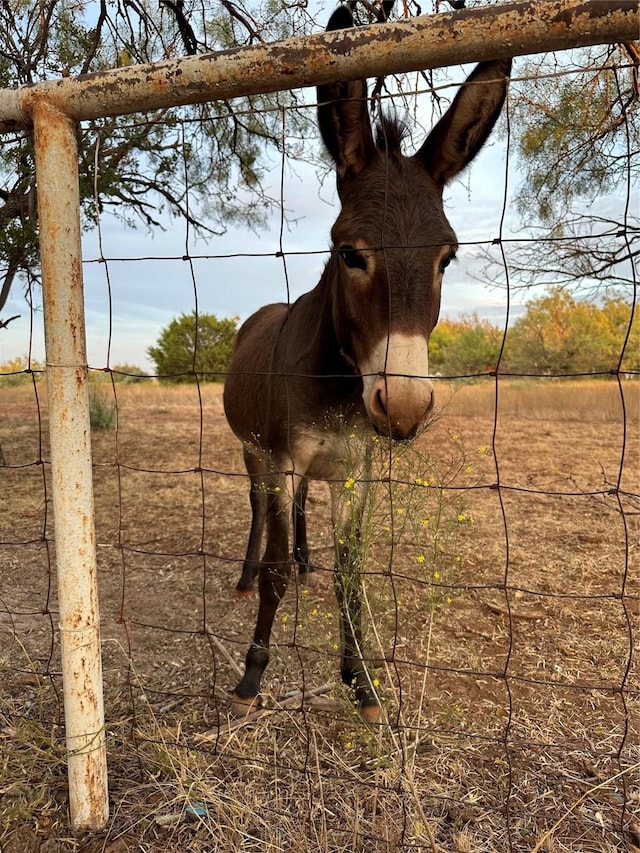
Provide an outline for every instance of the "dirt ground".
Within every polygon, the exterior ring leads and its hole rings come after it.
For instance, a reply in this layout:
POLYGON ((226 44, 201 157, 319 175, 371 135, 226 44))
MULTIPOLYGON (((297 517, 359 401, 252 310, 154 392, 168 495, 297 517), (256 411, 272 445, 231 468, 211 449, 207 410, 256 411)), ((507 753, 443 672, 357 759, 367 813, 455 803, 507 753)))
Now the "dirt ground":
POLYGON ((308 508, 314 576, 306 587, 293 582, 275 620, 272 657, 263 682, 267 714, 239 725, 228 715, 228 691, 235 685, 253 629, 258 600, 234 596, 248 530, 249 508, 241 452, 224 419, 219 386, 179 388, 142 384, 101 386, 118 405, 117 428, 93 432, 95 506, 111 811, 108 829, 96 836, 74 837, 68 826, 54 537, 45 386, 1 389, 0 438, 5 463, 0 468, 0 765, 0 847, 2 853, 308 850, 344 851, 632 851, 640 848, 638 635, 640 478, 639 383, 625 384, 626 424, 617 383, 501 385, 492 385, 462 388, 418 444, 419 455, 400 460, 395 491, 383 489, 371 516, 366 571, 367 648, 374 659, 384 705, 384 723, 375 728, 362 723, 340 678, 327 487, 313 483, 308 508), (304 705, 295 690, 319 693, 304 705))

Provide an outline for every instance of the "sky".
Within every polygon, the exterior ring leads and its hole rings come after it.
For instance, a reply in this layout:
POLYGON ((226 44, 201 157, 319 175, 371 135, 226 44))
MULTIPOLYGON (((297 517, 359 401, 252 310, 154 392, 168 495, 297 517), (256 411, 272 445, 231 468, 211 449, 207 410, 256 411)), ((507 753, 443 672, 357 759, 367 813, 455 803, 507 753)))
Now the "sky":
MULTIPOLYGON (((99 369, 127 364, 153 372, 147 351, 174 317, 198 308, 198 312, 245 319, 262 305, 276 301, 293 300, 316 285, 327 257, 330 228, 340 209, 330 176, 322 185, 312 166, 298 162, 284 174, 284 200, 293 223, 284 229, 282 242, 285 258, 275 257, 280 247, 280 216, 276 210, 267 227, 257 233, 232 224, 225 235, 199 239, 186 232, 185 222, 164 217, 165 230, 128 227, 109 213, 102 216, 100 235, 96 229, 83 234, 83 247, 88 365, 99 369), (181 260, 187 251, 194 259, 191 264, 181 260), (96 262, 102 256, 107 263, 96 262)), ((445 211, 460 241, 457 261, 447 269, 443 285, 441 317, 453 318, 474 313, 500 326, 524 313, 524 300, 540 294, 541 289, 511 292, 507 317, 507 291, 488 282, 486 261, 479 256, 500 233, 504 194, 509 198, 502 236, 518 237, 518 224, 512 200, 520 180, 514 151, 509 152, 509 170, 506 176, 507 135, 494 133, 469 169, 445 191, 445 211)), ((29 356, 41 363, 45 358, 41 294, 35 292, 32 310, 17 281, 0 319, 20 315, 0 332, 0 366, 15 358, 29 356)), ((265 180, 273 195, 279 196, 281 175, 279 162, 265 180)), ((430 99, 424 94, 418 102, 424 106, 430 99)), ((461 79, 460 72, 452 69, 452 76, 461 79)))
MULTIPOLYGON (((330 229, 340 207, 330 177, 320 190, 319 178, 311 166, 299 165, 285 173, 284 195, 286 206, 296 221, 284 229, 282 240, 286 260, 275 256, 280 247, 280 215, 275 213, 266 229, 256 232, 232 225, 224 236, 199 239, 189 236, 189 254, 194 257, 191 265, 182 260, 188 242, 184 222, 166 220, 166 231, 128 227, 111 215, 103 216, 100 229, 83 234, 84 281, 88 362, 94 368, 127 364, 152 372, 153 366, 146 349, 156 343, 162 329, 176 316, 194 311, 196 300, 199 312, 244 319, 265 303, 287 300, 287 285, 291 301, 317 284, 326 260, 330 229), (230 256, 197 258, 201 255, 230 256), (102 256, 107 263, 95 261, 102 256)), ((490 241, 499 234, 505 182, 505 141, 498 136, 477 158, 468 171, 445 191, 445 211, 461 242, 490 241)), ((441 316, 453 317, 475 312, 497 324, 505 323, 505 291, 482 284, 484 262, 475 257, 478 247, 462 245, 456 262, 446 270, 441 316)), ((45 361, 41 295, 36 293, 35 308, 32 312, 19 287, 15 286, 2 318, 20 314, 0 335, 0 364, 29 354, 37 361, 45 361)), ((276 192, 280 181, 280 168, 275 168, 267 177, 276 192)), ((512 304, 512 318, 522 309, 512 304)))

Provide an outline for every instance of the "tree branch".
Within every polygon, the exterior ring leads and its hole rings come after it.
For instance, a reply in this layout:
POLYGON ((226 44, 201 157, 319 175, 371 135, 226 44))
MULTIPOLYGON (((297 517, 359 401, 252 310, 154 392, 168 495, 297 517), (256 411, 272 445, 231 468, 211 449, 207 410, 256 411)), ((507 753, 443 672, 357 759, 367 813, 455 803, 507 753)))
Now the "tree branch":
POLYGON ((100 0, 100 10, 93 37, 92 42, 80 70, 80 74, 88 73, 100 45, 102 37, 102 28, 107 18, 106 0, 100 0))
POLYGON ((185 51, 188 55, 196 55, 198 48, 198 43, 193 30, 186 17, 183 10, 184 0, 159 0, 160 4, 166 7, 174 14, 183 43, 185 51))
POLYGON ((234 18, 243 25, 249 34, 249 43, 253 43, 253 41, 263 42, 264 40, 258 30, 250 24, 246 17, 240 13, 236 5, 229 0, 220 0, 221 4, 229 13, 232 18, 234 18))
MULTIPOLYGON (((14 263, 10 265, 5 274, 4 279, 0 293, 0 312, 3 310, 7 302, 12 285, 19 268, 18 264, 14 262, 14 263)), ((10 321, 17 318, 13 317, 3 323, 5 328, 10 321)))

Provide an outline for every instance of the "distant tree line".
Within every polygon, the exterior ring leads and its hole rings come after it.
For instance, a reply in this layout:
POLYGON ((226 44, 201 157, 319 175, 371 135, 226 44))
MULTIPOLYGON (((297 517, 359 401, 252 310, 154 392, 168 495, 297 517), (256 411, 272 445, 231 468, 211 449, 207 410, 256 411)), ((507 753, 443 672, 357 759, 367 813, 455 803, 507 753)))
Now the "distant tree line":
MULTIPOLYGON (((43 379, 46 374, 46 363, 26 356, 19 356, 8 360, 0 364, 0 387, 11 387, 43 379)), ((89 382, 93 385, 99 384, 116 383, 127 384, 151 378, 146 372, 136 365, 123 363, 124 364, 116 364, 108 371, 94 369, 89 371, 89 382)))
POLYGON ((620 294, 609 294, 598 302, 579 300, 558 286, 539 298, 528 301, 525 313, 509 326, 505 334, 504 329, 474 315, 454 320, 442 319, 432 334, 430 344, 430 366, 433 371, 448 376, 472 376, 498 370, 503 373, 517 373, 541 375, 589 374, 615 371, 632 372, 640 370, 640 319, 636 310, 632 323, 632 304, 620 294))
MULTIPOLYGON (((430 368, 433 373, 452 377, 471 378, 493 372, 533 375, 572 375, 640 372, 640 311, 632 312, 632 303, 622 295, 610 293, 598 302, 577 299, 564 289, 558 287, 527 303, 526 310, 507 330, 473 314, 453 320, 444 318, 437 325, 430 338, 430 368)), ((146 350, 155 367, 154 374, 164 383, 223 381, 232 356, 238 327, 238 318, 218 318, 211 314, 198 314, 190 313, 174 318, 161 332, 155 345, 146 350)), ((28 380, 32 372, 43 373, 45 365, 19 357, 0 366, 0 385, 9 385, 28 380)), ((111 372, 115 381, 132 382, 146 377, 141 369, 132 365, 119 365, 111 372)))
MULTIPOLYGON (((430 370, 443 376, 472 377, 494 371, 539 375, 598 374, 617 371, 630 372, 640 371, 640 318, 637 311, 632 318, 632 304, 620 294, 610 293, 598 302, 581 300, 559 287, 527 303, 526 311, 506 330, 474 315, 440 321, 430 338, 430 370)), ((217 319, 214 315, 199 315, 197 327, 194 315, 184 314, 173 320, 161 333, 156 345, 147 349, 158 374, 164 382, 193 382, 197 376, 200 381, 222 381, 232 355, 238 318, 217 319)))

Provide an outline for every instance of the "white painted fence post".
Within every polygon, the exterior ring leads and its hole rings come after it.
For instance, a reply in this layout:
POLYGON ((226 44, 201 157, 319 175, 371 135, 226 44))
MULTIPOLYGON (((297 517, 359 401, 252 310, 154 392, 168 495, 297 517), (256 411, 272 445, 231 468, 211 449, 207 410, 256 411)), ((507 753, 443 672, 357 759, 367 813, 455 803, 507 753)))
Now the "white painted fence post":
POLYGON ((71 825, 75 830, 104 828, 108 819, 108 800, 98 600, 87 361, 86 351, 79 209, 78 158, 75 123, 41 98, 37 100, 33 112, 44 311, 51 454, 52 488, 55 534, 71 825))

